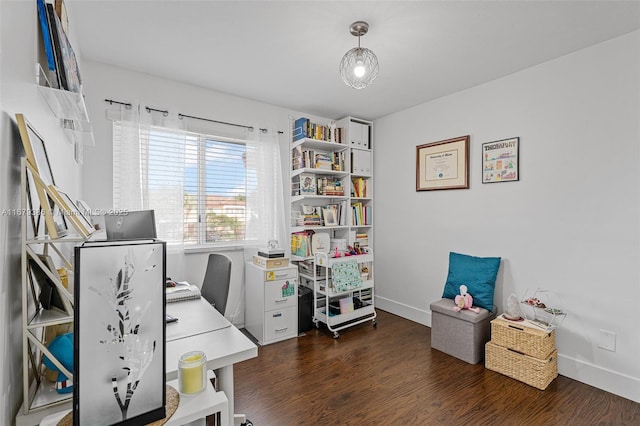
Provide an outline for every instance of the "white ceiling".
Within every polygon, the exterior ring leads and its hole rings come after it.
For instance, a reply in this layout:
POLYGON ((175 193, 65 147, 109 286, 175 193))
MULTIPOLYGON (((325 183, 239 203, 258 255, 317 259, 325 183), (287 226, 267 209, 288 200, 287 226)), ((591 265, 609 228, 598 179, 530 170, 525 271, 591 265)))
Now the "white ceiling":
POLYGON ((640 28, 640 1, 182 1, 95 1, 66 0, 70 24, 80 57, 183 82, 324 117, 335 118, 351 115, 370 120, 498 78, 640 28), (362 38, 361 45, 375 51, 380 63, 380 74, 370 87, 358 90, 347 87, 339 76, 338 65, 343 54, 358 43, 348 30, 351 22, 365 19, 370 25, 369 33, 362 38))

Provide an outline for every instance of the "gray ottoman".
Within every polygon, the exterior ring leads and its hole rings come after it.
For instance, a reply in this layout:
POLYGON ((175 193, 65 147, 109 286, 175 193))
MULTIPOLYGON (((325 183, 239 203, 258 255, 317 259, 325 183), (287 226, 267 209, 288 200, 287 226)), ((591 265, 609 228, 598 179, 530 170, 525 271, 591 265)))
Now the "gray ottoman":
POLYGON ((453 309, 455 305, 453 300, 444 298, 429 305, 432 313, 431 322, 431 347, 470 363, 475 364, 483 360, 484 356, 485 345, 490 339, 491 330, 490 321, 496 317, 495 308, 493 313, 480 307, 480 312, 476 313, 468 310, 464 310, 457 312, 453 309))

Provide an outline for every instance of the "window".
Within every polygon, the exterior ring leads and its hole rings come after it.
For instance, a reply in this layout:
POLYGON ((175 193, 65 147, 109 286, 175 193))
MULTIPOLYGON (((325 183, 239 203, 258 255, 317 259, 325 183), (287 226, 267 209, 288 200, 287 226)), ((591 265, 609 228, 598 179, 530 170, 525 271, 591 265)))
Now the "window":
POLYGON ((131 209, 130 205, 138 205, 145 209, 155 209, 158 237, 170 244, 180 244, 186 246, 243 244, 247 239, 247 221, 256 215, 247 205, 247 196, 257 189, 256 172, 247 166, 247 155, 253 148, 245 141, 151 126, 130 128, 117 120, 114 124, 114 207, 131 209), (138 132, 139 147, 130 156, 122 151, 129 150, 127 132, 138 132), (131 175, 139 176, 140 190, 127 183, 131 175))

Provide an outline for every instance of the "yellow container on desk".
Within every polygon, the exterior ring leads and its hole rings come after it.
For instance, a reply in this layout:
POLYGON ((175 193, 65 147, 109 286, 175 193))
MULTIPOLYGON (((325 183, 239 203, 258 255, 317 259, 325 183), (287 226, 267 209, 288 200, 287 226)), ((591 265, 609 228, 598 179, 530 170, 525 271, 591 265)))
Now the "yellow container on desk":
POLYGON ((200 351, 192 351, 181 356, 178 363, 178 379, 179 391, 181 394, 190 395, 202 392, 206 386, 206 356, 204 352, 200 351))

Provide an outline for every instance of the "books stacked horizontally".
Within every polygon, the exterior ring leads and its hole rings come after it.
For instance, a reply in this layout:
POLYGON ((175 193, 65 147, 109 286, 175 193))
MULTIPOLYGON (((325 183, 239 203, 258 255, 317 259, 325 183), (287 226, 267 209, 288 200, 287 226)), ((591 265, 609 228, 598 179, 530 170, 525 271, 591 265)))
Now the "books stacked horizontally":
POLYGON ((176 282, 171 286, 167 286, 165 290, 166 294, 166 303, 178 302, 179 301, 195 299, 199 299, 201 295, 200 289, 196 286, 192 285, 185 281, 176 282))
POLYGON ((269 247, 271 248, 259 249, 258 255, 253 257, 253 263, 266 269, 270 269, 283 267, 288 266, 289 262, 288 258, 284 257, 284 249, 269 247))

